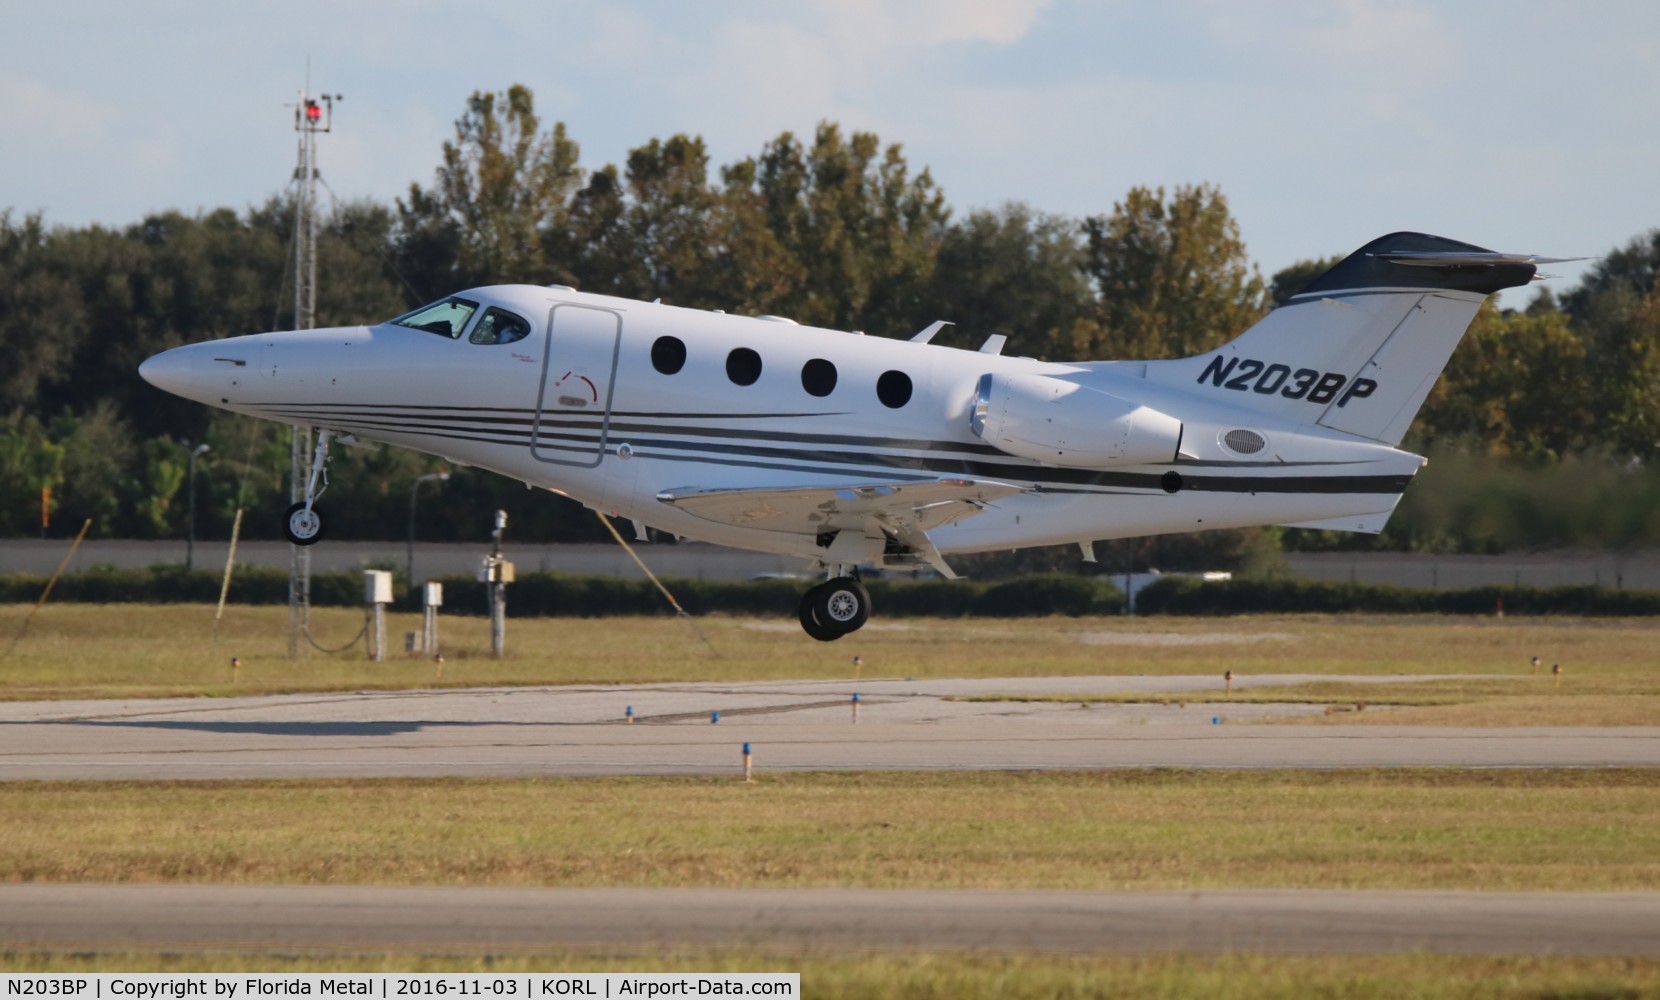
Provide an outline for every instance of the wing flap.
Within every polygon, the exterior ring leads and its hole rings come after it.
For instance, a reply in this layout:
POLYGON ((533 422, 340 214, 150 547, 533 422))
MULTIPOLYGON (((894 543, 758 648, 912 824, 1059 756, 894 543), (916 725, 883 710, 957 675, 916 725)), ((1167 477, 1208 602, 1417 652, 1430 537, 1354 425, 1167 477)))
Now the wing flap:
POLYGON ((710 521, 765 530, 813 534, 871 527, 871 522, 887 527, 895 537, 905 528, 925 532, 979 512, 987 504, 1022 491, 1022 487, 988 480, 945 479, 902 483, 865 483, 829 486, 771 487, 714 489, 680 488, 659 492, 657 500, 710 521))

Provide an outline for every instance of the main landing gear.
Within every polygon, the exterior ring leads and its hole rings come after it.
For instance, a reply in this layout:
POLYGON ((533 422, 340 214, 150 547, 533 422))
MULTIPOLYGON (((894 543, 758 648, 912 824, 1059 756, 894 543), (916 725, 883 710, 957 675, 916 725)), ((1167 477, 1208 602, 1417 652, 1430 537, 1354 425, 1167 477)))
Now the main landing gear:
POLYGON ((314 502, 327 489, 327 464, 329 460, 328 450, 333 431, 319 430, 305 492, 306 499, 290 506, 285 515, 283 527, 284 535, 293 545, 308 546, 314 544, 322 539, 324 532, 324 521, 314 502))
POLYGON ((835 577, 807 591, 802 597, 799 609, 799 618, 804 631, 818 641, 833 641, 862 627, 870 617, 870 595, 856 577, 843 575, 835 577))

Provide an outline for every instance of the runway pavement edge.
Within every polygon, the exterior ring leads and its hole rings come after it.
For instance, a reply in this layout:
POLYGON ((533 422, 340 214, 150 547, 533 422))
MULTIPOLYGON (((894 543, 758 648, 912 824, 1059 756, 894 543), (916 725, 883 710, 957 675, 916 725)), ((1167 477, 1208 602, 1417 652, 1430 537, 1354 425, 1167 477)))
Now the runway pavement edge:
POLYGON ((451 954, 580 950, 743 949, 791 952, 914 949, 1102 953, 1197 952, 1494 954, 1660 956, 1660 894, 1213 890, 1182 892, 1087 892, 1004 890, 758 889, 622 889, 0 884, 0 945, 8 949, 301 951, 331 953, 440 950, 451 954))

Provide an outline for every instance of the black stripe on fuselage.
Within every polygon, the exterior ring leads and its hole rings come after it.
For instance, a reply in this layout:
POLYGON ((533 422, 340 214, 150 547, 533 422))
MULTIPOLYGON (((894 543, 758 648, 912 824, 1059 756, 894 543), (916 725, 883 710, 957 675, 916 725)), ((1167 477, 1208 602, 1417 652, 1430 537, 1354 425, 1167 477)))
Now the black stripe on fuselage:
MULTIPOLYGON (((814 418, 847 415, 843 413, 755 414, 657 413, 613 411, 608 426, 613 433, 654 433, 868 447, 881 447, 919 451, 940 451, 999 456, 1004 452, 982 443, 828 434, 725 427, 676 426, 634 422, 626 418, 649 418, 669 420, 814 418)), ((327 419, 364 418, 380 420, 410 416, 431 420, 448 419, 446 413, 466 411, 468 420, 480 424, 530 427, 535 425, 535 411, 520 409, 394 406, 390 404, 349 408, 349 404, 269 404, 278 413, 291 418, 318 418, 309 411, 317 407, 342 407, 326 412, 327 419), (517 416, 476 416, 480 413, 511 413, 517 416), (384 412, 393 409, 415 411, 411 413, 384 412)), ((605 418, 603 411, 590 414, 557 411, 557 417, 544 413, 540 427, 568 427, 596 426, 605 418)))
MULTIPOLYGON (((741 439, 888 448, 915 451, 955 452, 998 458, 1008 457, 1002 450, 982 443, 779 431, 739 428, 633 423, 616 419, 623 416, 650 416, 676 420, 837 416, 833 413, 751 414, 666 413, 654 414, 614 411, 608 427, 611 432, 665 434, 686 437, 720 437, 741 439)), ((493 426, 478 427, 482 431, 520 427, 527 429, 517 435, 528 441, 528 429, 535 426, 534 411, 522 409, 467 407, 427 407, 381 404, 356 407, 357 411, 409 410, 414 413, 364 412, 342 409, 328 415, 332 418, 370 418, 375 426, 387 429, 439 429, 450 431, 469 429, 448 424, 393 422, 393 418, 419 417, 431 420, 455 419, 443 415, 450 412, 519 414, 512 417, 467 417, 471 422, 493 426)), ((558 417, 543 417, 540 427, 598 430, 604 415, 560 411, 558 417)), ((1191 459, 1183 457, 1169 464, 1179 468, 1260 468, 1268 464, 1260 461, 1191 459)), ((317 407, 346 407, 352 404, 283 404, 277 415, 294 419, 316 419, 318 415, 305 411, 317 407)), ((1355 461, 1274 462, 1276 468, 1355 465, 1355 461)))
MULTIPOLYGON (((923 455, 774 447, 757 444, 729 444, 667 438, 631 438, 637 456, 829 475, 852 473, 864 477, 883 477, 903 470, 909 479, 948 475, 1032 482, 1037 489, 1061 490, 1066 487, 1094 487, 1084 492, 1164 492, 1163 473, 1058 468, 1011 462, 923 455), (830 469, 801 463, 821 463, 830 469)), ((377 406, 345 410, 345 404, 322 404, 334 410, 325 416, 286 407, 281 417, 305 420, 322 418, 346 430, 394 432, 414 436, 512 446, 529 446, 534 422, 523 409, 377 406), (422 411, 429 420, 445 420, 444 413, 468 410, 467 421, 481 421, 480 412, 515 413, 521 416, 481 418, 491 426, 480 427, 399 419, 409 414, 386 412, 394 409, 422 411)), ((1208 476, 1182 473, 1182 491, 1242 493, 1348 493, 1401 494, 1411 479, 1411 475, 1254 475, 1208 476)), ((638 424, 638 430, 686 438, 715 436, 785 442, 851 444, 913 451, 959 451, 1005 458, 1003 452, 988 447, 901 439, 718 428, 675 427, 638 424)), ((593 454, 598 446, 601 414, 544 419, 536 435, 538 448, 593 454)), ((1179 465, 1189 468, 1264 468, 1266 463, 1183 460, 1179 465)), ((1276 463, 1273 468, 1361 464, 1349 462, 1276 463)), ((765 416, 822 416, 818 414, 773 414, 765 416)))

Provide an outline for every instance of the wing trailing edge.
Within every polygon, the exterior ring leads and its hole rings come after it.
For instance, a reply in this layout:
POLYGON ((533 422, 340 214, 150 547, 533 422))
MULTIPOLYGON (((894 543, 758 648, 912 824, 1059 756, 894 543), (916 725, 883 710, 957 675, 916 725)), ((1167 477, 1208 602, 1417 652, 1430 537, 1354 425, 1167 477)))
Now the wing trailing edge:
POLYGON ((689 487, 666 490, 656 495, 658 501, 709 521, 736 526, 833 538, 841 532, 857 532, 869 537, 883 536, 901 545, 948 578, 956 577, 928 536, 929 531, 981 512, 987 504, 1024 491, 1022 487, 995 481, 952 478, 898 483, 864 483, 812 486, 702 489, 689 487))

